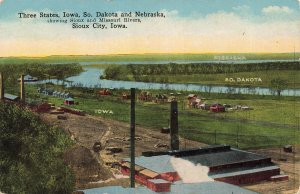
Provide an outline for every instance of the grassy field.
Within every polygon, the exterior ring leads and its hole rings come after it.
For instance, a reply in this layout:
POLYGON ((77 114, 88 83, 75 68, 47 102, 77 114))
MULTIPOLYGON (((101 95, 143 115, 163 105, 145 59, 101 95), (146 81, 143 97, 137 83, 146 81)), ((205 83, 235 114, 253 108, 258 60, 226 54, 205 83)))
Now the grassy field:
MULTIPOLYGON (((197 84, 218 85, 242 86, 251 86, 270 87, 270 81, 275 78, 279 77, 282 79, 289 80, 288 84, 288 88, 300 88, 300 76, 297 76, 300 72, 290 71, 279 71, 273 70, 275 71, 271 71, 265 72, 267 71, 249 72, 232 73, 224 74, 202 74, 182 75, 178 75, 154 76, 158 79, 167 78, 168 82, 175 83, 186 83, 197 84), (233 82, 226 81, 225 82, 226 78, 233 78, 235 81, 238 78, 261 78, 262 81, 250 82, 237 82, 239 81, 233 82), (295 80, 293 79, 295 76, 295 80)), ((151 79, 151 75, 148 79, 151 79)))
MULTIPOLYGON (((53 63, 88 62, 98 62, 102 61, 107 62, 145 61, 167 61, 188 60, 192 61, 205 60, 214 60, 214 56, 239 56, 244 57, 248 60, 261 60, 290 59, 294 59, 294 54, 295 53, 213 53, 193 54, 185 53, 183 54, 130 54, 108 55, 73 55, 59 56, 59 55, 40 57, 0 57, 0 64, 11 64, 34 63, 53 63)), ((296 53, 295 58, 300 58, 300 53, 296 53)))
MULTIPOLYGON (((247 111, 239 111, 227 112, 219 114, 209 112, 197 109, 187 108, 184 94, 179 100, 179 120, 180 134, 185 137, 210 144, 228 144, 242 148, 265 147, 298 143, 300 142, 299 117, 299 111, 300 105, 298 101, 261 99, 251 100, 225 99, 209 99, 208 102, 213 102, 226 103, 234 105, 244 105, 251 106, 255 110, 247 111)), ((125 122, 129 122, 130 105, 128 101, 124 101, 120 99, 120 95, 116 90, 114 96, 97 97, 91 94, 84 94, 78 91, 71 91, 75 96, 75 101, 79 104, 72 107, 85 111, 90 114, 105 117, 111 119, 125 122), (111 110, 114 114, 99 114, 94 111, 99 110, 111 110)), ((137 125, 152 128, 158 130, 163 127, 168 127, 169 111, 169 103, 161 104, 156 104, 152 102, 137 102, 136 111, 136 119, 137 125)), ((35 93, 36 89, 32 86, 28 86, 28 89, 35 98, 43 98, 48 101, 53 103, 58 106, 62 105, 64 99, 46 96, 35 93)))

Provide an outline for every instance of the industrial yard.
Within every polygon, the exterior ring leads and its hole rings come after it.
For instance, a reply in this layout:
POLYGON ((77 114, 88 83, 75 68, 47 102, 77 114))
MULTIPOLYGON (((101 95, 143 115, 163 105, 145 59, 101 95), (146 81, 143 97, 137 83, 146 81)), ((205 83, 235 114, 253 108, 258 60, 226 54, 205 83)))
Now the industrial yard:
MULTIPOLYGON (((98 117, 88 115, 86 116, 81 116, 65 113, 67 120, 59 120, 55 115, 46 113, 41 115, 46 122, 63 128, 69 133, 74 135, 76 143, 88 148, 94 154, 93 147, 94 142, 102 142, 102 149, 99 153, 94 155, 95 158, 99 157, 100 162, 99 167, 112 172, 111 176, 104 176, 101 173, 95 180, 95 177, 91 177, 90 182, 85 181, 77 183, 78 188, 93 188, 108 185, 119 185, 128 186, 129 182, 128 178, 115 179, 116 174, 121 174, 117 168, 111 164, 117 163, 124 158, 128 158, 129 154, 129 124, 98 117), (117 153, 111 153, 108 148, 113 148, 122 148, 122 151, 117 153)), ((264 181, 260 183, 248 184, 241 186, 260 193, 292 193, 297 190, 299 182, 299 170, 300 166, 299 155, 299 147, 296 147, 293 153, 287 153, 282 150, 280 151, 281 148, 271 148, 250 150, 251 152, 261 154, 268 157, 271 157, 273 162, 279 166, 282 172, 289 176, 289 180, 276 182, 264 181)), ((170 139, 168 134, 164 134, 159 131, 147 128, 137 127, 136 136, 136 155, 141 156, 142 152, 149 151, 165 151, 169 150, 170 139)), ((191 148, 204 147, 207 145, 182 138, 180 140, 180 148, 191 148)))

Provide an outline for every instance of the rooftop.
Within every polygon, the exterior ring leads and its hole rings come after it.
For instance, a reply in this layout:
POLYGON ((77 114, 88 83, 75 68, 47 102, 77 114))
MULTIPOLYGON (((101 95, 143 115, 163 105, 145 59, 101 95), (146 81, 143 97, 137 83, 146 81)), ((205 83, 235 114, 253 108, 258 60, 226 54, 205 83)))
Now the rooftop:
POLYGON ((151 171, 153 170, 144 169, 140 171, 140 174, 146 175, 148 177, 154 178, 158 176, 159 176, 159 174, 155 172, 151 171))
POLYGON ((180 157, 183 159, 185 159, 194 163, 195 164, 199 164, 210 167, 215 166, 223 165, 226 164, 230 164, 239 162, 243 162, 257 160, 266 159, 267 157, 252 153, 234 149, 230 149, 232 150, 221 152, 217 152, 213 154, 209 153, 203 154, 202 153, 200 158, 199 155, 180 157))
MULTIPOLYGON (((240 187, 225 183, 214 181, 216 182, 210 182, 194 183, 188 184, 179 182, 176 184, 172 184, 171 187, 171 191, 169 192, 163 192, 163 194, 225 194, 223 193, 230 194, 258 194, 258 193, 248 190, 244 189, 240 187)), ((132 188, 124 188, 120 186, 109 186, 111 187, 106 187, 90 189, 82 190, 85 194, 122 194, 157 194, 157 193, 144 187, 132 188)))
POLYGON ((238 170, 236 168, 235 171, 229 172, 231 171, 225 172, 223 172, 215 174, 210 174, 210 177, 214 179, 219 178, 230 177, 240 175, 250 174, 265 171, 274 170, 278 169, 279 171, 279 167, 275 165, 271 166, 258 167, 249 169, 242 168, 238 170))
MULTIPOLYGON (((24 76, 24 81, 36 81, 39 80, 35 77, 32 77, 32 76, 28 74, 24 76)), ((19 77, 18 81, 22 80, 20 78, 19 77)))
MULTIPOLYGON (((162 152, 163 155, 155 155, 151 157, 142 156, 140 157, 136 157, 135 160, 136 165, 140 166, 158 173, 174 172, 175 171, 170 161, 172 157, 176 157, 184 159, 189 161, 195 164, 200 164, 209 167, 213 167, 231 164, 242 163, 250 161, 252 162, 258 160, 262 160, 267 159, 271 162, 271 159, 267 157, 260 155, 240 150, 233 149, 229 146, 209 146, 209 147, 197 149, 177 151, 171 152, 162 152)), ((127 157, 124 161, 131 162, 127 157)), ((272 163, 267 163, 268 166, 272 165, 272 163)), ((245 170, 245 168, 239 170, 245 170)))
POLYGON ((158 184, 163 183, 171 183, 167 181, 162 179, 150 179, 147 181, 158 184))
MULTIPOLYGON (((160 155, 162 156, 144 157, 145 156, 137 157, 135 159, 135 164, 139 166, 141 166, 147 169, 149 169, 158 173, 173 172, 175 171, 170 162, 171 156, 167 155, 160 155)), ((125 159, 125 161, 130 161, 129 159, 125 159)))
POLYGON ((4 98, 11 100, 16 100, 20 97, 10 94, 6 93, 4 94, 4 98))

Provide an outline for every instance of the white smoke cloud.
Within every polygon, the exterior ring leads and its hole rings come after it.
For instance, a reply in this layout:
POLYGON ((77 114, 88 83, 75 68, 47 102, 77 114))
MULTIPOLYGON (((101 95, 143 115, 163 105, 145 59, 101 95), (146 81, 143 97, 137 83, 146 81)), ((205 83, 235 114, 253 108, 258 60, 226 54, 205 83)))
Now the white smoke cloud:
POLYGON ((214 181, 213 179, 208 176, 209 169, 207 166, 203 166, 200 164, 195 165, 189 161, 179 158, 172 157, 170 161, 173 167, 178 173, 184 184, 185 183, 190 183, 209 182, 214 181))
POLYGON ((0 6, 4 1, 5 0, 0 0, 0 6))
POLYGON ((286 14, 290 14, 294 11, 293 10, 286 6, 269 6, 264 8, 263 7, 262 12, 265 14, 279 14, 283 13, 286 14))

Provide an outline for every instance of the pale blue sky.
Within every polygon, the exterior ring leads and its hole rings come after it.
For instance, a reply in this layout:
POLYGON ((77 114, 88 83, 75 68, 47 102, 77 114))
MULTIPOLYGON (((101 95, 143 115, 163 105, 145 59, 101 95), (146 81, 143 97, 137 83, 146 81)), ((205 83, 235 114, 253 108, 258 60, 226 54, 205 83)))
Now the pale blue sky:
POLYGON ((120 54, 143 53, 193 53, 216 52, 293 52, 295 47, 296 51, 300 52, 300 23, 299 0, 0 0, 0 56, 38 56, 62 54, 120 54), (139 23, 130 23, 126 29, 116 29, 110 28, 106 30, 92 29, 73 29, 70 23, 49 24, 46 19, 19 19, 17 12, 43 12, 61 13, 62 11, 83 13, 81 12, 89 12, 93 14, 97 11, 104 12, 121 12, 138 11, 153 12, 160 11, 166 14, 167 18, 148 18, 139 23))
POLYGON ((229 12, 236 11, 235 7, 247 6, 249 9, 249 14, 256 16, 262 15, 262 8, 270 6, 286 6, 294 10, 299 11, 299 2, 296 0, 3 0, 2 6, 0 4, 0 18, 3 19, 15 18, 15 13, 26 10, 32 10, 39 11, 45 9, 56 11, 63 11, 68 10, 81 12, 82 10, 91 12, 100 11, 133 11, 137 10, 146 11, 156 11, 164 9, 169 10, 177 10, 180 17, 181 16, 189 16, 193 13, 198 13, 204 15, 220 11, 229 12))

